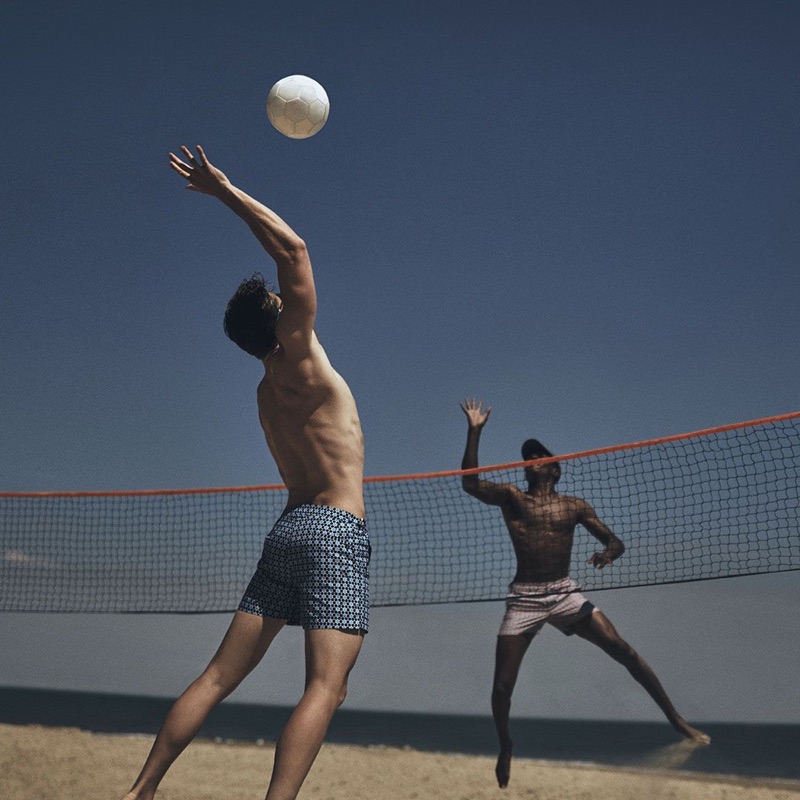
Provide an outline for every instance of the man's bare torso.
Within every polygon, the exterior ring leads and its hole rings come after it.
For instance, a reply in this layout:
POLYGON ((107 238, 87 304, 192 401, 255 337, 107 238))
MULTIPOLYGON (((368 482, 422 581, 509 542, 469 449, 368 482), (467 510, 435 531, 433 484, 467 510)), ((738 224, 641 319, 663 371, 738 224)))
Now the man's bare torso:
POLYGON ((334 506, 362 518, 365 514, 363 495, 364 442, 355 401, 347 383, 332 367, 322 347, 314 335, 309 355, 298 362, 290 360, 279 346, 265 362, 265 373, 257 392, 259 417, 268 445, 289 492, 287 507, 293 507, 306 503, 334 506))
POLYGON ((578 498, 560 495, 554 492, 549 494, 531 494, 515 488, 508 501, 501 508, 517 556, 517 570, 514 581, 529 583, 554 581, 568 576, 575 528, 581 522, 586 503, 578 498))

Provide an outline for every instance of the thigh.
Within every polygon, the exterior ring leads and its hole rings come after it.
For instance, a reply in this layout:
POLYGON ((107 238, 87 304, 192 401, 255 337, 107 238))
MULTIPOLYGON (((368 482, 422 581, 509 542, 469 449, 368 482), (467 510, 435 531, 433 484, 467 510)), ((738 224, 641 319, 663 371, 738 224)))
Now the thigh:
POLYGON ((517 635, 501 635, 497 637, 495 660, 495 684, 501 683, 507 686, 514 686, 524 656, 533 638, 531 634, 519 634, 517 635))
POLYGON ((299 622, 305 630, 367 630, 369 626, 369 569, 370 549, 368 533, 364 521, 340 509, 323 506, 305 506, 302 533, 305 556, 298 580, 299 598, 299 622))
POLYGON ((311 629, 305 631, 306 675, 306 686, 313 680, 320 680, 333 686, 342 686, 357 660, 365 636, 359 631, 349 631, 334 629, 311 629))
POLYGON ((260 662, 277 633, 285 626, 286 620, 260 616, 237 610, 218 649, 207 668, 232 682, 239 682, 260 662))
POLYGON ((571 628, 572 632, 584 639, 594 644, 607 652, 618 649, 626 643, 622 639, 609 619, 599 610, 599 609, 595 608, 591 614, 575 623, 571 628))

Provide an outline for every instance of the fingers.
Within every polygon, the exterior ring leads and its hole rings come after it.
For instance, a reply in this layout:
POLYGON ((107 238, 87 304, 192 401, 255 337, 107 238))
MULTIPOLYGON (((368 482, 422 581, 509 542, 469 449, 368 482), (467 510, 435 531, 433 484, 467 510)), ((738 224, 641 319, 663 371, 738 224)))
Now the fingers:
POLYGON ((208 161, 202 148, 198 145, 198 151, 200 155, 200 159, 199 163, 194 155, 185 145, 181 145, 180 148, 186 159, 190 163, 187 163, 172 152, 169 152, 169 156, 172 167, 184 177, 189 178, 193 170, 199 169, 208 165, 208 161))
POLYGON ((196 146, 199 156, 199 161, 189 149, 185 145, 181 145, 181 150, 193 167, 205 166, 204 167, 209 166, 209 162, 202 146, 198 144, 196 146))
POLYGON ((172 153, 170 153, 170 167, 174 169, 179 174, 186 179, 190 179, 189 167, 186 165, 172 153))
POLYGON ((205 193, 196 183, 202 175, 201 167, 206 166, 208 162, 201 148, 197 147, 201 155, 202 165, 197 160, 190 150, 185 145, 181 145, 180 149, 186 158, 190 163, 184 161, 173 152, 169 152, 170 165, 177 173, 190 182, 185 188, 189 190, 205 193))
POLYGON ((482 410, 483 402, 476 399, 475 397, 471 399, 465 399, 460 405, 462 409, 467 410, 467 409, 474 410, 482 410))
POLYGON ((169 155, 171 162, 175 163, 175 164, 179 165, 186 170, 191 169, 190 165, 181 160, 177 155, 170 151, 169 155))
POLYGON ((198 167, 199 165, 194 155, 185 145, 181 145, 181 149, 185 156, 189 160, 193 167, 198 167))
POLYGON ((471 420, 478 421, 485 423, 488 419, 491 411, 491 407, 484 408, 483 401, 474 398, 470 399, 466 399, 458 405, 462 410, 471 420))

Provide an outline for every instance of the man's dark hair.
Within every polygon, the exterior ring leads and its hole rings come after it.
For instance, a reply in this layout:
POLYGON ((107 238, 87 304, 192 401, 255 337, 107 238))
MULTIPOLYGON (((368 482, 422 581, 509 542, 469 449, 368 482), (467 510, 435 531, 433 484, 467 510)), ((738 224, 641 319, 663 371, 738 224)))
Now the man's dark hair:
POLYGON ((270 293, 271 290, 260 273, 254 273, 250 278, 243 281, 229 301, 224 315, 224 329, 227 336, 242 349, 261 360, 274 349, 277 344, 274 328, 280 312, 278 304, 270 293))
MULTIPOLYGON (((554 454, 537 439, 528 439, 523 444, 521 448, 521 453, 523 460, 528 461, 543 458, 553 457, 554 454)), ((561 469, 558 462, 552 462, 549 466, 555 482, 559 480, 561 476, 561 469)))

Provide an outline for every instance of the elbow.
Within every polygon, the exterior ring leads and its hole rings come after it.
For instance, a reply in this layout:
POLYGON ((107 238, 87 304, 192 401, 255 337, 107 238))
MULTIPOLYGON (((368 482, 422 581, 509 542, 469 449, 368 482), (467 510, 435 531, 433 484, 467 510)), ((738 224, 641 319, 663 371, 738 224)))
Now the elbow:
POLYGON ((308 254, 305 242, 295 234, 287 235, 280 240, 273 256, 277 263, 287 265, 295 265, 308 259, 308 254))
POLYGON ((293 260, 298 260, 307 256, 307 247, 305 241, 297 235, 292 235, 284 244, 284 249, 287 257, 293 260))

